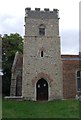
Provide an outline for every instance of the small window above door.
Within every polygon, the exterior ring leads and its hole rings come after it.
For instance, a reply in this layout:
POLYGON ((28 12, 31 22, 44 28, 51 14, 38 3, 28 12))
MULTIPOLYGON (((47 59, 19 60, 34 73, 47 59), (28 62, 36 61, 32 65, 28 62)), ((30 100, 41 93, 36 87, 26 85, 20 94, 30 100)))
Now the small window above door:
POLYGON ((43 57, 43 51, 41 51, 41 57, 43 57))

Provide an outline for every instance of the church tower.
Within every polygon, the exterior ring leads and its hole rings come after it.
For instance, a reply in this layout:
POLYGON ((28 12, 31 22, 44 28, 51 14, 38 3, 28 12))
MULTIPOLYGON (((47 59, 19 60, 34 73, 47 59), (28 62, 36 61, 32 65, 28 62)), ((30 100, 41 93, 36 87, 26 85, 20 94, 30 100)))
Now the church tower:
POLYGON ((22 84, 22 95, 25 99, 30 100, 47 100, 62 99, 63 97, 63 91, 62 72, 62 65, 60 49, 60 45, 59 28, 59 20, 58 11, 57 9, 53 9, 53 11, 50 11, 50 10, 46 8, 42 11, 41 12, 40 8, 35 8, 35 10, 31 10, 31 8, 26 8, 25 11, 25 34, 24 41, 23 60, 23 77, 22 84))

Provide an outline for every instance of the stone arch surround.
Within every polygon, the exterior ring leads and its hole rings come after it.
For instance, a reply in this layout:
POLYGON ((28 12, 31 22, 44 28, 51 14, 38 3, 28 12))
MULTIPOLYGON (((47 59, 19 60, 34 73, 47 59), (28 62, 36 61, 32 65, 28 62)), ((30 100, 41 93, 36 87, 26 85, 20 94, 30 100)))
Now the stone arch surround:
POLYGON ((39 79, 40 80, 42 78, 46 80, 48 84, 48 100, 50 100, 50 90, 53 80, 54 79, 51 79, 50 75, 46 74, 48 73, 42 72, 40 73, 38 73, 37 76, 35 76, 32 80, 32 85, 34 88, 35 92, 34 96, 35 94, 34 98, 35 96, 34 100, 36 101, 36 85, 39 79))
POLYGON ((53 81, 53 79, 51 79, 50 75, 46 74, 48 73, 40 72, 42 73, 38 73, 37 76, 35 76, 32 80, 32 85, 34 86, 37 82, 39 79, 43 78, 49 83, 50 87, 53 81))

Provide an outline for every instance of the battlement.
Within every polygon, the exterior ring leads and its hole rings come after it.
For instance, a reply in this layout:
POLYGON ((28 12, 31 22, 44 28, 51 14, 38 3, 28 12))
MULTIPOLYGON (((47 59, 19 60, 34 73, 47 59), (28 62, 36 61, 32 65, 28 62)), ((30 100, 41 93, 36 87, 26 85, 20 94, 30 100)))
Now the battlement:
MULTIPOLYGON (((39 8, 35 8, 35 10, 31 10, 31 9, 32 8, 29 7, 25 8, 25 11, 43 11, 39 8)), ((53 12, 51 11, 49 10, 51 9, 47 8, 44 8, 44 12, 48 12, 46 11, 53 12)), ((55 11, 58 12, 58 9, 53 9, 53 11, 54 13, 55 11)))
POLYGON ((36 18, 49 19, 59 19, 59 14, 58 16, 59 10, 57 9, 53 9, 51 12, 49 8, 44 8, 44 10, 42 10, 39 8, 35 8, 35 10, 31 10, 31 9, 32 8, 29 7, 25 8, 25 17, 32 18, 36 18))

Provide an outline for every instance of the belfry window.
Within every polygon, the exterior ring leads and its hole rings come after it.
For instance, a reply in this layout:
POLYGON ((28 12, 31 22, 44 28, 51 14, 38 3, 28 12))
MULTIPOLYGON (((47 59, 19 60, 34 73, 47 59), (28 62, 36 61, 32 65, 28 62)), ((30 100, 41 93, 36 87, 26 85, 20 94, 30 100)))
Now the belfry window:
POLYGON ((78 71, 77 72, 77 91, 81 91, 81 70, 80 70, 78 71))
POLYGON ((39 27, 39 35, 40 35, 44 36, 45 34, 45 27, 42 23, 39 27))

